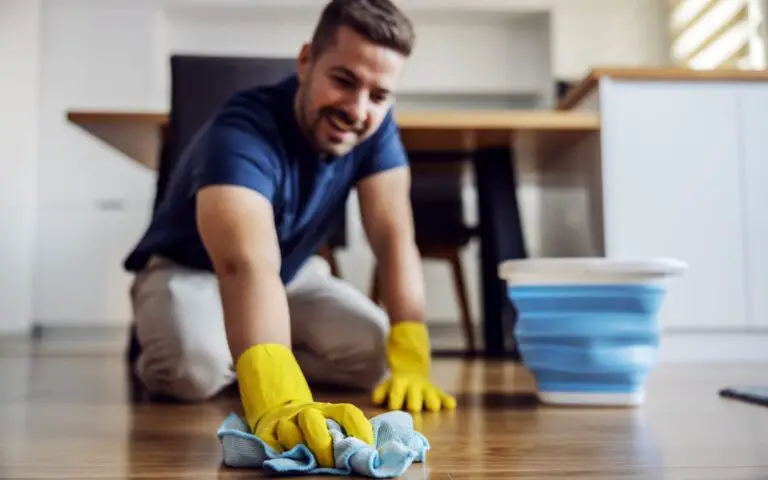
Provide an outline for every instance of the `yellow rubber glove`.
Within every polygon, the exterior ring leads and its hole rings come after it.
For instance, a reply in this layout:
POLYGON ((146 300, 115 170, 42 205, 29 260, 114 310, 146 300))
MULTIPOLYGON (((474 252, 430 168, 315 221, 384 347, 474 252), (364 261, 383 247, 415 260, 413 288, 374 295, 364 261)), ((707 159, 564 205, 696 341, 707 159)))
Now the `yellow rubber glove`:
POLYGON ((408 411, 419 412, 425 409, 433 412, 443 409, 454 409, 456 405, 455 398, 447 394, 431 383, 430 379, 431 361, 431 349, 426 326, 420 322, 399 322, 392 327, 387 343, 387 355, 391 373, 391 377, 378 385, 373 391, 372 400, 375 405, 386 405, 392 410, 399 410, 405 406, 408 411))
POLYGON ((279 344, 263 344, 252 347, 242 354, 236 364, 236 372, 247 423, 254 434, 278 452, 289 450, 299 444, 305 444, 315 455, 322 467, 334 467, 332 439, 325 423, 328 418, 333 419, 345 429, 347 435, 373 445, 373 433, 371 424, 360 409, 350 404, 335 404, 315 402, 305 378, 291 350, 279 344))

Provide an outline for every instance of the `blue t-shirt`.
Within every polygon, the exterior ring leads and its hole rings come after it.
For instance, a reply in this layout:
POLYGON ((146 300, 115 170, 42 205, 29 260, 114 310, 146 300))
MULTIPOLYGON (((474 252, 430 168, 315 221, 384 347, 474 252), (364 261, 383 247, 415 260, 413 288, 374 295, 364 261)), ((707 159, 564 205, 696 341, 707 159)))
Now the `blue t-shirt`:
POLYGON ((296 77, 292 76, 276 84, 244 90, 235 94, 201 130, 182 155, 170 176, 164 197, 157 207, 147 231, 125 261, 124 266, 129 271, 140 271, 153 255, 162 256, 188 267, 213 271, 212 263, 203 245, 196 223, 196 193, 203 185, 228 184, 248 187, 263 194, 273 205, 276 231, 282 256, 281 280, 287 284, 307 259, 325 243, 339 217, 343 212, 351 189, 364 177, 389 169, 406 165, 407 159, 391 110, 374 134, 343 157, 324 158, 312 148, 300 129, 293 112, 293 100, 297 85, 296 77))

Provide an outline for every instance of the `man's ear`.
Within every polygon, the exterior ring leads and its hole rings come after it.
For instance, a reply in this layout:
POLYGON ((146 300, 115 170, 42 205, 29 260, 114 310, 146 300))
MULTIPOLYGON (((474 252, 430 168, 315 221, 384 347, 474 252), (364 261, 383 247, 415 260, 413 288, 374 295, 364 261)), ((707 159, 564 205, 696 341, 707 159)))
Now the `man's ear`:
POLYGON ((300 82, 304 81, 308 74, 308 73, 312 59, 311 44, 305 43, 301 48, 297 60, 297 72, 298 78, 300 82))

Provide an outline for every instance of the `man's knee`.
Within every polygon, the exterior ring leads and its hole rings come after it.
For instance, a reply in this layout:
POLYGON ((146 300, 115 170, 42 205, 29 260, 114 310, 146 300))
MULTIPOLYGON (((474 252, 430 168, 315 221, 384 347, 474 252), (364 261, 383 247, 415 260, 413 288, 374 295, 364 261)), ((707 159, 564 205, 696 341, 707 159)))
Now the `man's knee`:
POLYGON ((142 352, 137 365, 138 374, 150 394, 166 396, 177 400, 189 402, 204 401, 214 396, 234 381, 234 375, 228 362, 209 348, 175 348, 160 352, 142 352))
POLYGON ((381 356, 369 358, 367 362, 365 362, 358 378, 358 387, 366 389, 370 389, 376 386, 379 382, 383 380, 388 371, 388 367, 385 354, 381 356))
POLYGON ((346 362, 346 368, 354 370, 354 375, 357 379, 358 386, 362 388, 372 388, 386 375, 388 368, 386 353, 386 330, 378 329, 372 329, 370 335, 364 340, 360 340, 360 348, 356 351, 355 356, 346 362))
POLYGON ((335 352, 329 352, 329 357, 333 359, 331 368, 335 369, 340 375, 347 379, 348 386, 365 389, 372 388, 387 375, 388 367, 386 352, 387 329, 381 327, 379 323, 367 320, 360 323, 355 330, 358 334, 346 336, 346 341, 340 342, 334 346, 335 352))
POLYGON ((234 374, 231 370, 231 359, 227 345, 219 296, 215 278, 209 272, 199 272, 177 266, 169 262, 162 261, 137 276, 132 291, 132 297, 137 336, 140 347, 140 355, 137 361, 137 374, 151 393, 186 401, 198 401, 210 398, 234 380, 234 374))

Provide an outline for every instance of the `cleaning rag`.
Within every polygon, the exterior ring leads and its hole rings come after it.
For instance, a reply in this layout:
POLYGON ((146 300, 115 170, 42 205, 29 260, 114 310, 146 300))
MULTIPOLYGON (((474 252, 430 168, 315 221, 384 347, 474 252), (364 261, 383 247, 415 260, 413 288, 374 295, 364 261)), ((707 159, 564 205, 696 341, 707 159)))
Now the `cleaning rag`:
POLYGON ((303 443, 285 452, 278 452, 250 432, 247 423, 235 413, 230 413, 220 426, 217 433, 223 448, 223 463, 230 467, 261 468, 283 473, 316 475, 325 474, 366 476, 376 478, 391 478, 403 475, 412 463, 424 461, 430 446, 426 438, 414 429, 412 415, 402 411, 390 411, 372 418, 375 448, 354 437, 347 437, 339 424, 329 418, 327 422, 332 438, 335 461, 335 468, 324 468, 319 465, 310 449, 303 443))

